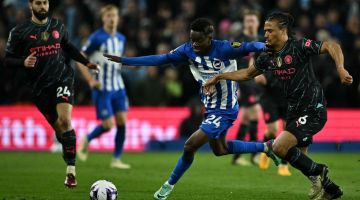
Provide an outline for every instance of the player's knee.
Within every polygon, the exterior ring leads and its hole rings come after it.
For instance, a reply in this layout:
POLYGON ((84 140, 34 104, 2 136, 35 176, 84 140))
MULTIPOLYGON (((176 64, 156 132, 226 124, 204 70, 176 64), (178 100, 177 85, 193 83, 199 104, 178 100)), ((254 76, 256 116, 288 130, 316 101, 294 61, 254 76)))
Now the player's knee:
POLYGON ((188 144, 185 143, 184 148, 184 154, 193 154, 195 151, 195 149, 192 145, 188 144))
POLYGON ((283 158, 283 156, 284 158, 287 152, 287 149, 285 145, 281 144, 275 142, 272 147, 275 154, 283 158))
POLYGON ((70 118, 66 117, 59 116, 57 122, 58 126, 64 131, 67 131, 72 129, 71 122, 70 118))
POLYGON ((106 131, 111 130, 109 129, 113 128, 114 124, 113 124, 112 120, 106 120, 108 121, 104 121, 102 124, 102 126, 104 129, 106 131))

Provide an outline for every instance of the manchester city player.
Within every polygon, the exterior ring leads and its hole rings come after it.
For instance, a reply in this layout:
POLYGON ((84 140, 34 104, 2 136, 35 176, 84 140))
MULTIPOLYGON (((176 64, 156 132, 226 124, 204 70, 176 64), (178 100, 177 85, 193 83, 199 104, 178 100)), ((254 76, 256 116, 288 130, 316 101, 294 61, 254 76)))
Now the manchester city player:
POLYGON ((308 145, 312 143, 312 137, 323 128, 327 120, 327 113, 325 99, 321 86, 314 74, 310 60, 310 56, 326 53, 330 55, 335 62, 338 74, 342 83, 349 86, 353 81, 352 77, 344 67, 344 59, 342 51, 339 45, 334 42, 319 42, 304 38, 300 40, 295 40, 292 36, 291 28, 294 20, 290 14, 284 13, 273 13, 268 16, 264 27, 266 42, 269 52, 263 52, 249 68, 233 72, 220 74, 214 77, 205 84, 205 90, 209 92, 216 86, 218 81, 231 80, 239 81, 248 80, 266 71, 272 72, 277 79, 281 82, 282 90, 287 102, 286 127, 273 143, 272 148, 277 155, 289 162, 292 166, 300 171, 314 183, 312 188, 309 193, 309 199, 335 199, 340 197, 344 194, 340 187, 330 180, 331 179, 327 176, 328 168, 325 164, 319 164, 310 159, 306 154, 308 145), (320 189, 313 187, 320 185, 320 189), (321 192, 321 187, 325 191, 321 192))
POLYGON ((125 125, 128 103, 124 83, 120 73, 121 65, 109 61, 101 55, 104 53, 123 55, 126 41, 125 36, 118 32, 117 30, 119 19, 119 11, 117 7, 113 5, 106 5, 100 9, 100 12, 103 24, 103 27, 95 31, 90 37, 87 43, 82 49, 85 54, 89 56, 90 60, 100 65, 101 68, 99 73, 91 75, 87 69, 83 67, 79 67, 80 70, 92 89, 92 93, 93 101, 96 107, 96 112, 97 118, 101 120, 102 124, 97 126, 91 133, 83 138, 78 153, 78 158, 83 161, 87 160, 88 145, 92 140, 98 137, 103 133, 108 131, 114 126, 113 121, 113 116, 115 116, 116 126, 117 130, 114 142, 115 146, 113 155, 113 159, 110 165, 112 168, 125 169, 129 169, 130 165, 122 162, 120 158, 122 153, 125 136, 125 125))
MULTIPOLYGON (((183 153, 169 178, 154 195, 155 199, 162 200, 167 198, 171 192, 174 186, 193 162, 195 152, 203 145, 208 142, 213 151, 216 156, 238 153, 266 152, 278 165, 279 160, 274 156, 272 151, 267 147, 272 145, 272 140, 267 143, 249 142, 245 142, 237 140, 227 141, 225 139, 227 131, 232 125, 238 114, 239 109, 236 92, 238 87, 236 82, 224 80, 215 85, 216 89, 214 93, 210 96, 205 95, 205 91, 201 89, 200 93, 201 99, 206 109, 200 128, 191 135, 185 144, 183 153)), ((258 52, 263 51, 265 47, 265 43, 255 42, 233 43, 226 41, 213 40, 212 35, 214 29, 212 24, 208 19, 200 18, 191 23, 190 39, 191 41, 184 44, 167 54, 128 58, 106 55, 110 60, 121 63, 125 65, 138 66, 158 66, 167 63, 189 63, 191 72, 199 84, 202 85, 210 78, 218 74, 226 72, 232 72, 237 70, 237 64, 235 59, 246 55, 250 52, 258 52)))
POLYGON ((56 133, 56 137, 62 145, 63 158, 67 165, 64 185, 69 188, 77 187, 75 164, 76 158, 76 134, 71 122, 71 117, 74 92, 74 70, 65 61, 64 51, 71 58, 81 63, 90 69, 98 69, 98 66, 86 59, 74 45, 70 43, 65 25, 59 20, 49 16, 49 0, 29 0, 29 5, 31 12, 31 19, 13 28, 10 33, 6 49, 6 54, 5 65, 15 67, 20 67, 25 69, 26 77, 26 83, 31 87, 32 91, 33 100, 36 106, 46 119, 56 133))

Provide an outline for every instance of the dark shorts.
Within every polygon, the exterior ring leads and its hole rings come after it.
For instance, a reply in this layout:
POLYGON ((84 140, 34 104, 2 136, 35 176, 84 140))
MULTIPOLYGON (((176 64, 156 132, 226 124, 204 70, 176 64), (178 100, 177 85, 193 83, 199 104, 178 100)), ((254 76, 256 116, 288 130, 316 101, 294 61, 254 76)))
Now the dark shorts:
POLYGON ((35 96, 34 97, 34 102, 37 107, 39 110, 44 116, 48 122, 50 124, 54 124, 56 121, 58 117, 56 109, 56 105, 60 103, 66 103, 73 104, 74 98, 74 80, 73 78, 69 78, 65 80, 60 80, 60 81, 48 87, 43 89, 39 95, 35 96))
POLYGON ((244 83, 246 84, 239 84, 240 94, 239 102, 240 106, 245 107, 249 107, 253 106, 258 103, 259 103, 259 92, 256 86, 254 86, 249 83, 244 83))
POLYGON ((286 120, 286 125, 285 130, 291 133, 297 138, 298 142, 298 147, 305 147, 312 143, 312 137, 321 130, 324 126, 327 120, 327 113, 326 109, 320 109, 320 110, 304 112, 303 113, 299 113, 297 117, 294 117, 286 120))
POLYGON ((281 100, 279 101, 272 98, 265 97, 261 97, 260 99, 260 103, 263 111, 263 116, 266 124, 274 122, 280 119, 285 119, 286 115, 287 106, 286 103, 282 103, 281 100))

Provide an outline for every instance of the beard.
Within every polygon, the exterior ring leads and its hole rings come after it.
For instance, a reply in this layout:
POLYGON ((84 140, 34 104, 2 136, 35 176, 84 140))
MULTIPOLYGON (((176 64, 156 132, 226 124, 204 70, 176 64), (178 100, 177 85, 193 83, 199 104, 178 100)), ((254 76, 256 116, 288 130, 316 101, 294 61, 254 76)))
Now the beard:
POLYGON ((41 21, 42 20, 46 19, 48 17, 49 13, 49 12, 46 11, 44 12, 41 11, 39 12, 33 10, 33 13, 36 18, 41 21))

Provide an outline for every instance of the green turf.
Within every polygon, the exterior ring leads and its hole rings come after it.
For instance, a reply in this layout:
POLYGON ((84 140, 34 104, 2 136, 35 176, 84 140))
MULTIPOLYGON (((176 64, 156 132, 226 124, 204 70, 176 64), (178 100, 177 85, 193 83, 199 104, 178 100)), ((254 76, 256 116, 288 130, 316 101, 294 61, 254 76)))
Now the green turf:
MULTIPOLYGON (((77 169, 78 185, 77 189, 65 189, 63 185, 65 171, 65 167, 60 154, 42 153, 18 153, 0 152, 0 200, 42 200, 46 199, 57 200, 77 200, 88 199, 89 188, 94 181, 101 179, 111 180, 117 186, 119 194, 119 200, 151 200, 153 194, 169 176, 178 158, 181 153, 154 153, 124 154, 124 160, 132 164, 133 168, 129 171, 109 169, 111 154, 99 153, 92 153, 86 163, 78 162, 77 169)), ((209 153, 199 153, 190 169, 176 186, 169 199, 190 200, 210 200, 269 199, 305 199, 310 184, 300 173, 291 168, 292 177, 281 177, 276 175, 276 168, 272 166, 268 171, 262 171, 254 167, 239 167, 230 165, 230 156, 216 157, 209 153)), ((327 163, 330 168, 330 176, 343 187, 345 194, 343 199, 360 199, 360 154, 313 154, 312 157, 319 162, 327 163)))

